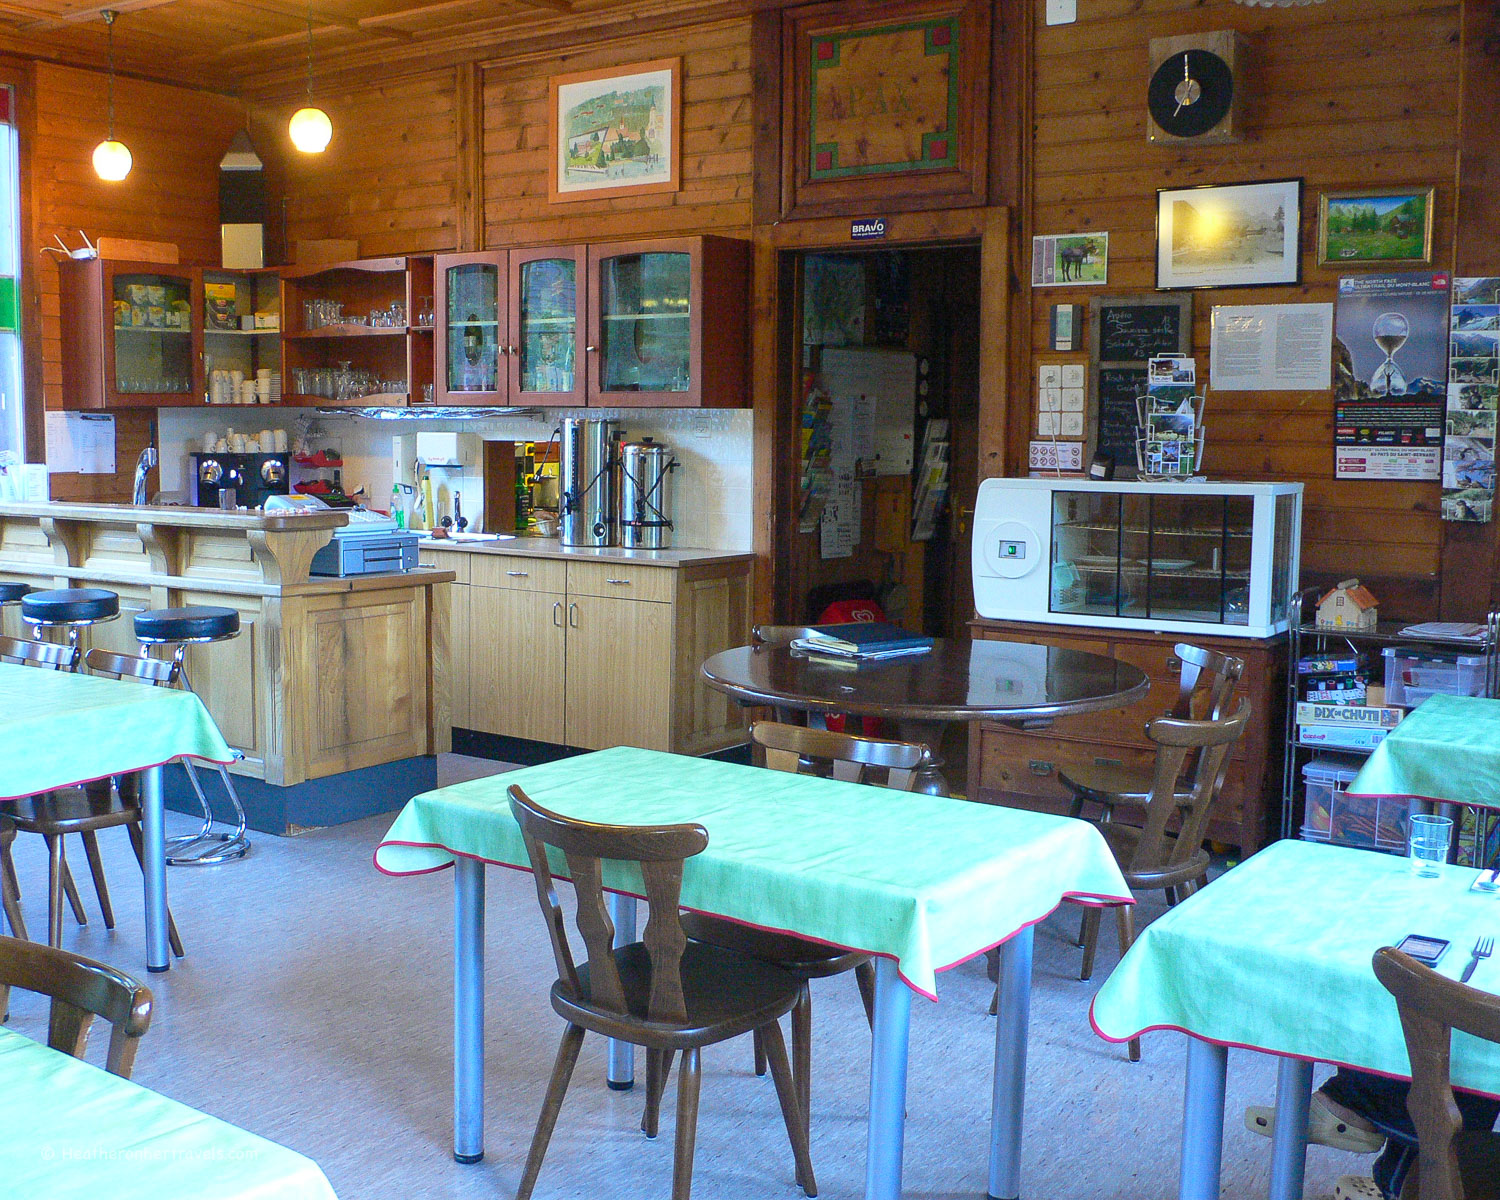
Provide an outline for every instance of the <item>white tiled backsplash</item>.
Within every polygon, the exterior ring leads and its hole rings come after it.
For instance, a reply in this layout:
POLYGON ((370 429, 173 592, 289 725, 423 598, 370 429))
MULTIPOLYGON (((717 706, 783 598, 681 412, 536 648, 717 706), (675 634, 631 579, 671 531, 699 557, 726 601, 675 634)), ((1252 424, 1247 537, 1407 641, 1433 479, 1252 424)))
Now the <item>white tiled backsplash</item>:
MULTIPOLYGON (((649 436, 667 445, 681 465, 674 475, 674 547, 746 551, 753 549, 753 412, 746 410, 587 410, 551 410, 539 417, 520 415, 478 419, 389 421, 341 415, 315 415, 324 440, 338 445, 344 458, 343 480, 346 491, 364 486, 373 506, 385 508, 391 489, 392 437, 424 431, 458 431, 500 440, 549 441, 561 417, 571 415, 619 421, 631 438, 649 436)), ((252 435, 265 428, 286 430, 293 445, 308 417, 291 410, 243 406, 214 406, 194 409, 162 409, 159 416, 160 488, 164 491, 188 491, 188 454, 201 448, 203 434, 231 428, 252 435)))

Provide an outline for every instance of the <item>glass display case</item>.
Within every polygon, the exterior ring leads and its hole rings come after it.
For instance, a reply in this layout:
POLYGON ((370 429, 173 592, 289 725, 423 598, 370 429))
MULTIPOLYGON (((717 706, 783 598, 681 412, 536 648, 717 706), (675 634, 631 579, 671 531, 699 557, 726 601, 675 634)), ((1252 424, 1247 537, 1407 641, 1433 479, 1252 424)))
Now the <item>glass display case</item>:
POLYGON ((436 403, 456 404, 497 403, 502 398, 505 385, 500 361, 504 352, 503 275, 505 253, 499 252, 437 257, 434 265, 439 333, 435 347, 436 403))
POLYGON ((1191 630, 1214 627, 1255 636, 1269 636, 1286 630, 1290 600, 1296 589, 1301 512, 1301 484, 1092 483, 1078 479, 985 480, 976 513, 974 568, 977 606, 982 616, 1158 630, 1191 630))
POLYGON ((520 250, 510 252, 510 402, 564 406, 585 403, 583 298, 587 255, 585 246, 520 250))
POLYGON ((256 403, 279 403, 281 398, 280 359, 280 279, 277 270, 204 269, 203 274, 202 318, 205 389, 209 403, 229 404, 249 402, 243 386, 247 383, 256 403), (242 391, 239 396, 231 395, 235 372, 239 373, 242 391))
POLYGON ((612 254, 599 263, 598 343, 600 392, 687 393, 692 377, 692 256, 682 251, 612 254))

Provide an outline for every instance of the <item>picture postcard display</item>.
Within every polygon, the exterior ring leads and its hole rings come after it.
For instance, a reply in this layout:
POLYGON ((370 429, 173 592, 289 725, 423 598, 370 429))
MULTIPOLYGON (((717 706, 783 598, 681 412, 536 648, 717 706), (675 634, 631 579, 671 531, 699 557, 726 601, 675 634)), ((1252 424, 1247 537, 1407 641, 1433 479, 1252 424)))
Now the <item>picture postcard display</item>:
POLYGON ((1146 393, 1137 399, 1138 429, 1136 453, 1138 470, 1146 478, 1185 479, 1193 476, 1201 459, 1205 431, 1203 425, 1204 397, 1196 391, 1196 361, 1190 356, 1164 355, 1151 358, 1147 364, 1146 393))
POLYGON ((1339 281, 1336 310, 1333 375, 1335 415, 1335 479, 1436 480, 1441 475, 1444 435, 1444 404, 1448 386, 1449 275, 1442 272, 1406 272, 1343 277, 1339 281))
POLYGON ((1442 468, 1442 517, 1450 521, 1486 522, 1492 519, 1495 484, 1495 450, 1497 398, 1500 394, 1500 276, 1454 278, 1449 319, 1450 351, 1446 397, 1446 432, 1442 468))

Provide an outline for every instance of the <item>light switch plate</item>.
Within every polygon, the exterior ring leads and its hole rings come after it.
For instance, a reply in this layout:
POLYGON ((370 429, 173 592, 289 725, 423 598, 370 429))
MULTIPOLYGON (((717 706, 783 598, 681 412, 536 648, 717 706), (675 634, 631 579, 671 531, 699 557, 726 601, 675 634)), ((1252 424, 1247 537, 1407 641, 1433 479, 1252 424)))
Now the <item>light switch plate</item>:
POLYGON ((1054 387, 1046 387, 1039 390, 1039 411, 1048 412, 1058 412, 1064 409, 1062 390, 1054 387))
POLYGON ((1080 387, 1065 387, 1058 389, 1060 400, 1060 410, 1064 412, 1071 412, 1082 413, 1084 409, 1084 390, 1080 387))
POLYGON ((1074 23, 1077 18, 1077 9, 1076 0, 1047 0, 1046 7, 1046 22, 1048 26, 1074 23))
POLYGON ((1037 434, 1042 437, 1055 436, 1059 433, 1059 421, 1060 413, 1052 411, 1043 411, 1038 413, 1037 420, 1037 434))
POLYGON ((1059 430, 1062 437, 1083 437, 1083 416, 1081 412, 1064 412, 1056 415, 1060 416, 1060 425, 1059 430))
POLYGON ((1083 363, 1069 363, 1061 365, 1061 386, 1067 388, 1083 388, 1085 383, 1085 368, 1083 363))
POLYGON ((1061 379, 1062 365, 1054 364, 1040 364, 1038 368, 1038 378, 1039 386, 1044 388, 1061 386, 1061 379))

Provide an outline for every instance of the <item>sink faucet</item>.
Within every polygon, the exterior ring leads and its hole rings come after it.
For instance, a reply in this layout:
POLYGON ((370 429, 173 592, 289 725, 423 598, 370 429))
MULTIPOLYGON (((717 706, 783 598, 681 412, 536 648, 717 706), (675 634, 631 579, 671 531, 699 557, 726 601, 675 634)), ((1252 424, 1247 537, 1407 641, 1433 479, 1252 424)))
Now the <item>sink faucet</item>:
POLYGON ((158 465, 158 454, 154 445, 146 445, 138 458, 134 474, 133 503, 140 506, 148 504, 147 489, 147 473, 158 465))

